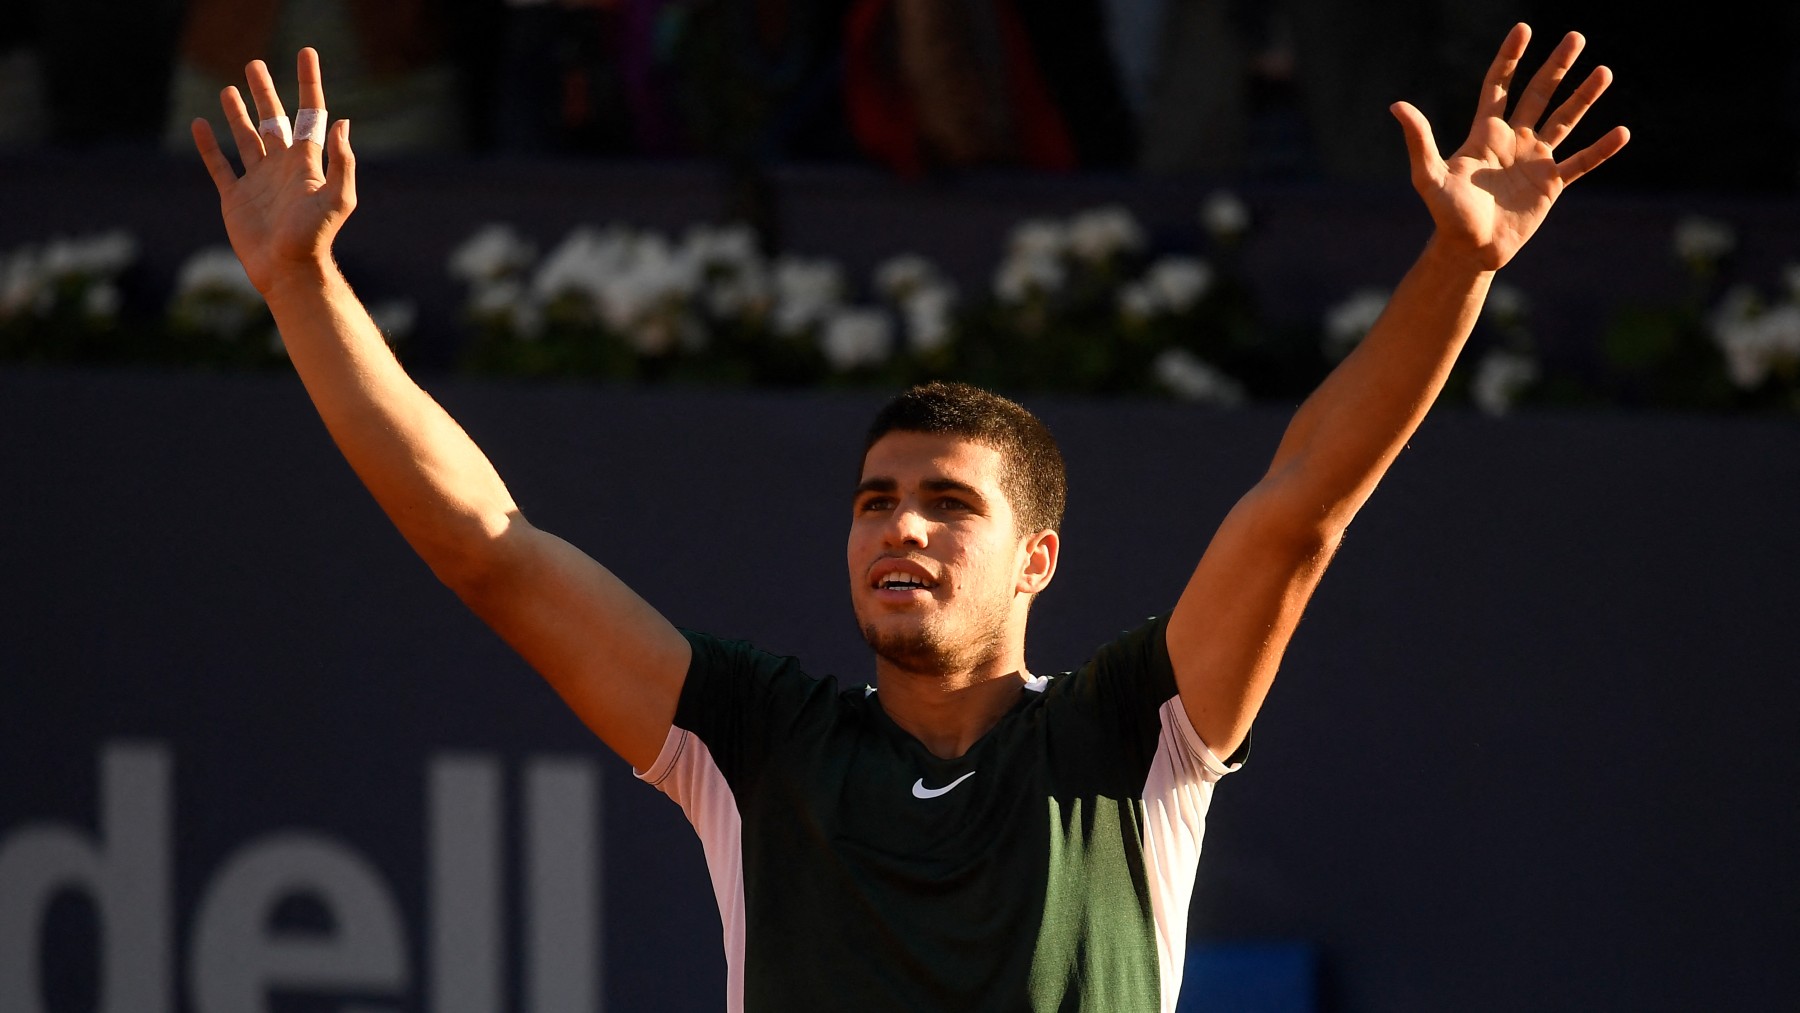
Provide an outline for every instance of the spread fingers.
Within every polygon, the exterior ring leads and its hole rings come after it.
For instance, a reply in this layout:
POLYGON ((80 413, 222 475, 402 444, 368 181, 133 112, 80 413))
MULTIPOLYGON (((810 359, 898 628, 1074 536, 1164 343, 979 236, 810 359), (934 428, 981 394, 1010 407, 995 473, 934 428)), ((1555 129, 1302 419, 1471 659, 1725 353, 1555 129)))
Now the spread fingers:
POLYGON ((246 170, 260 162, 265 153, 264 143, 238 89, 234 86, 223 89, 220 97, 222 110, 237 147, 239 156, 246 170))
POLYGON ((1553 148, 1567 137, 1611 83, 1612 75, 1610 69, 1603 65, 1595 68, 1565 101, 1552 113, 1539 132, 1539 140, 1553 148))
POLYGON ((1522 23, 1514 26, 1508 34, 1490 67, 1484 80, 1476 117, 1503 118, 1513 76, 1529 42, 1531 33, 1528 26, 1522 23))
POLYGON ((1533 77, 1521 96, 1509 122, 1514 128, 1534 129, 1556 91, 1583 48, 1585 41, 1579 33, 1569 32, 1533 77))
POLYGON ((324 109, 326 106, 323 91, 319 57, 314 48, 308 47, 300 50, 297 60, 297 77, 299 84, 300 108, 324 109))
POLYGON ((292 138, 291 126, 266 65, 262 60, 254 60, 246 68, 247 83, 257 111, 258 119, 257 130, 263 137, 265 149, 272 152, 290 146, 292 138))
POLYGON ((294 122, 294 141, 310 141, 322 148, 326 140, 325 122, 326 110, 318 55, 314 49, 309 47, 301 49, 295 62, 299 87, 299 105, 294 122))
POLYGON ((236 172, 219 147, 210 123, 203 118, 196 118, 191 125, 191 133, 198 151, 209 174, 222 197, 237 180, 236 172))

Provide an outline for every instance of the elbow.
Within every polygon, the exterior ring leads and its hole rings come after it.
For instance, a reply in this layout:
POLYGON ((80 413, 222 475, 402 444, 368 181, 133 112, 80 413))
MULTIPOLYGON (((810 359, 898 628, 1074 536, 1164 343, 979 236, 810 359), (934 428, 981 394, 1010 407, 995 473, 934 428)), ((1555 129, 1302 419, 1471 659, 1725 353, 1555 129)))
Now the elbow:
POLYGON ((1263 513, 1280 538, 1298 552, 1329 555, 1334 552, 1352 521, 1373 492, 1379 477, 1365 474, 1334 474, 1306 466, 1305 461, 1297 461, 1267 475, 1257 488, 1257 495, 1267 504, 1263 513))
POLYGON ((1250 498, 1255 506, 1247 514, 1256 520, 1258 541, 1292 560, 1328 560, 1335 552, 1359 504, 1348 503, 1328 497, 1301 494, 1293 484, 1265 482, 1252 492, 1250 498))
POLYGON ((1341 522, 1327 514, 1315 517, 1294 519, 1285 525, 1281 531, 1271 539, 1272 543, 1279 546, 1283 556, 1302 570, 1322 570, 1336 553, 1347 525, 1347 518, 1341 522))
POLYGON ((458 552, 427 557, 427 564, 438 581, 467 603, 484 597, 488 590, 497 583, 498 568, 486 554, 471 552, 458 552))
POLYGON ((473 605, 500 592, 508 583, 509 575, 518 571, 524 551, 522 533, 526 523, 516 515, 496 530, 481 526, 444 539, 431 547, 419 546, 419 553, 438 580, 465 602, 473 605))

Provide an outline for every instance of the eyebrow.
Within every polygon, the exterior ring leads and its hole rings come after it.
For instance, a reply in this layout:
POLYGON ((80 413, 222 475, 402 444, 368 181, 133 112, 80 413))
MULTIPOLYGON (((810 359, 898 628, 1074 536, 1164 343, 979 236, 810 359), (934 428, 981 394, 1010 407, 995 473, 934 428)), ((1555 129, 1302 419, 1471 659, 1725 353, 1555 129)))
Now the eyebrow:
MULTIPOLYGON (((978 489, 963 482, 947 478, 932 478, 921 481, 922 487, 931 492, 958 492, 985 504, 985 497, 978 489)), ((883 476, 876 476, 865 479, 856 486, 853 492, 853 498, 858 497, 868 492, 878 492, 891 493, 897 491, 899 484, 894 478, 883 476)))
POLYGON ((872 477, 863 480, 853 489, 853 496, 859 496, 866 492, 894 492, 898 487, 896 480, 886 477, 872 477))

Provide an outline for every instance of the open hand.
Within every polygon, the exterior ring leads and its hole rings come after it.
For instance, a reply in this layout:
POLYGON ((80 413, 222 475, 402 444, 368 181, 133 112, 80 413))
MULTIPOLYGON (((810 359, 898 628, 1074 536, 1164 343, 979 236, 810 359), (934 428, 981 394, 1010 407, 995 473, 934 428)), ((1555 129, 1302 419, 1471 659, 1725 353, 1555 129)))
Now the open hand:
POLYGON ((1447 159, 1441 158, 1427 119, 1411 103, 1397 102, 1390 109, 1402 126, 1410 156, 1412 183, 1425 201, 1437 227, 1436 240, 1470 256, 1481 270, 1496 270, 1510 260, 1537 229, 1563 188, 1618 152, 1630 138, 1623 125, 1558 163, 1553 154, 1611 82, 1611 73, 1604 65, 1597 68, 1545 119, 1545 108, 1582 50, 1585 40, 1575 32, 1567 34, 1523 91, 1510 118, 1505 115, 1513 77, 1531 36, 1529 27, 1520 23, 1509 32, 1486 76, 1473 125, 1465 142, 1447 159))
MULTIPOLYGON (((287 270, 315 271, 329 260, 332 241, 355 205, 354 160, 350 147, 347 120, 332 124, 323 143, 330 156, 327 170, 321 145, 300 137, 290 142, 277 129, 258 131, 236 86, 221 92, 221 104, 245 170, 240 178, 219 147, 210 123, 196 118, 191 127, 195 143, 219 193, 228 236, 252 283, 266 295, 287 270)), ((257 122, 286 116, 266 66, 260 59, 247 66, 247 83, 257 110, 257 122)), ((317 52, 307 47, 297 57, 300 108, 318 110, 321 117, 326 109, 317 52)))

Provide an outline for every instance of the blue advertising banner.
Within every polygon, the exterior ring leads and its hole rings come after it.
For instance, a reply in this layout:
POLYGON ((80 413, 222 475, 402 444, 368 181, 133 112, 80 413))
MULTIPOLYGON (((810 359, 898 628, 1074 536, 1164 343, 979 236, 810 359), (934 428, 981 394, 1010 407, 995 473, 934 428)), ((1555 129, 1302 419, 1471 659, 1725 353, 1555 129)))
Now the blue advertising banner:
MULTIPOLYGON (((714 1010, 724 994, 720 928, 699 847, 675 806, 633 777, 411 553, 340 460, 293 377, 41 371, 1 371, 0 678, 0 1012, 714 1010)), ((1800 532, 1800 429, 1790 423, 1543 413, 1499 420, 1449 412, 1431 419, 1352 529, 1310 610, 1259 725, 1253 762, 1219 788, 1192 917, 1196 944, 1302 942, 1317 960, 1329 1009, 1776 1008, 1799 990, 1800 886, 1790 872, 1800 821, 1790 793, 1800 765, 1788 743, 1800 696, 1792 647, 1800 532)), ((849 615, 842 541, 863 427, 881 398, 868 392, 718 393, 425 380, 495 461, 527 515, 598 557, 675 622, 803 656, 811 670, 864 680, 872 668, 849 615)), ((1033 617, 1032 668, 1061 672, 1118 631, 1170 606, 1224 511, 1260 476, 1288 414, 1271 406, 1221 413, 1168 404, 1029 400, 1065 444, 1072 486, 1062 568, 1033 617)))

